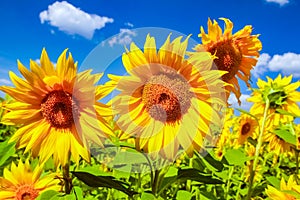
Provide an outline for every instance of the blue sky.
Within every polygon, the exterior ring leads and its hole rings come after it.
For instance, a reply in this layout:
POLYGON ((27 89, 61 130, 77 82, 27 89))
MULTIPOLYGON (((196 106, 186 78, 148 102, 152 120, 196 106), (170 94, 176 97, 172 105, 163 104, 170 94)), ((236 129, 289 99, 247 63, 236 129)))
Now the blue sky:
MULTIPOLYGON (((191 34, 195 42, 200 42, 198 35, 200 26, 204 26, 206 31, 208 17, 215 19, 225 17, 233 20, 235 32, 247 25, 253 25, 253 34, 259 34, 263 45, 262 54, 252 78, 255 87, 256 77, 264 79, 266 75, 274 77, 281 72, 287 75, 294 74, 294 80, 298 80, 300 76, 300 40, 298 39, 300 31, 300 23, 299 19, 300 1, 296 0, 205 0, 165 1, 157 0, 147 1, 129 0, 125 1, 115 0, 87 0, 83 1, 75 0, 62 1, 48 0, 3 0, 0 7, 0 85, 9 83, 8 71, 11 70, 17 73, 16 59, 19 59, 24 65, 29 66, 29 59, 38 60, 41 50, 45 47, 52 61, 55 62, 60 53, 67 47, 76 61, 81 65, 92 50, 102 45, 106 45, 107 49, 116 47, 121 54, 126 44, 139 39, 137 28, 152 27, 171 29, 186 35, 191 34)), ((244 100, 250 92, 246 90, 245 84, 242 83, 243 96, 244 100)), ((121 65, 120 61, 116 61, 114 65, 121 65)), ((219 25, 223 26, 223 22, 219 21, 219 25)))

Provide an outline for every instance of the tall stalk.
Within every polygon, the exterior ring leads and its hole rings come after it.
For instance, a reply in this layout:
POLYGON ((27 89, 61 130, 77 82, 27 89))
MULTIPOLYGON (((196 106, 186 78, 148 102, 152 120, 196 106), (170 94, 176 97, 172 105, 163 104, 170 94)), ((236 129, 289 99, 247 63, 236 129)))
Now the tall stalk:
POLYGON ((255 172, 257 167, 260 150, 263 142, 263 135, 265 127, 266 120, 267 118, 267 114, 270 104, 269 99, 266 99, 266 105, 264 111, 264 113, 260 129, 260 131, 257 144, 253 163, 252 168, 250 172, 249 185, 248 193, 246 199, 246 200, 250 200, 251 196, 252 196, 253 188, 253 180, 254 182, 255 172))
POLYGON ((70 155, 67 162, 67 164, 62 167, 63 169, 63 175, 64 185, 64 189, 66 194, 70 194, 72 189, 72 178, 70 176, 70 155))

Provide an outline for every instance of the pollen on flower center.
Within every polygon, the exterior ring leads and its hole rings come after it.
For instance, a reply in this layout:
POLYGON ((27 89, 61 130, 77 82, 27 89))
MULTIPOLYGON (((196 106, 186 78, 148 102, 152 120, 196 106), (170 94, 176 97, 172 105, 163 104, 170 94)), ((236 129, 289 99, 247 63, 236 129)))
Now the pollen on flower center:
POLYGON ((217 66, 219 70, 227 71, 228 73, 222 76, 223 80, 227 81, 234 77, 237 72, 238 72, 242 59, 242 54, 240 50, 233 42, 229 40, 230 41, 223 41, 218 43, 214 45, 210 48, 208 50, 210 53, 216 55, 217 58, 214 61, 217 66))
POLYGON ((37 198, 39 194, 37 190, 32 187, 34 186, 30 185, 23 185, 19 187, 16 192, 16 199, 19 200, 33 200, 37 198))
POLYGON ((48 94, 43 100, 41 104, 41 112, 43 116, 53 127, 58 128, 70 128, 74 122, 73 113, 76 117, 78 113, 78 107, 76 103, 76 101, 72 96, 72 95, 67 92, 60 90, 56 91, 53 91, 48 94))
POLYGON ((191 104, 192 93, 189 90, 189 84, 181 77, 177 74, 170 74, 166 73, 152 76, 144 86, 142 94, 142 100, 145 105, 146 109, 152 118, 164 122, 173 123, 181 119, 182 115, 186 113, 189 108, 191 104))
POLYGON ((251 124, 248 122, 242 126, 241 134, 244 135, 245 135, 249 132, 251 128, 251 124))

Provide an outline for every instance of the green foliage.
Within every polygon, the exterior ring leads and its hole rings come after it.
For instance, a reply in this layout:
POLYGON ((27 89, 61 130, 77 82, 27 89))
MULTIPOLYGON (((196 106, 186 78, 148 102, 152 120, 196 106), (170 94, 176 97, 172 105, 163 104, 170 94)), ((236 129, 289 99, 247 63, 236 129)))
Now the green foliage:
POLYGON ((176 199, 177 200, 190 200, 192 198, 192 194, 189 192, 184 190, 180 190, 177 192, 176 199))
POLYGON ((227 151, 225 155, 226 161, 227 159, 228 164, 232 165, 243 166, 247 160, 252 159, 248 157, 247 158, 244 152, 240 149, 231 149, 227 151))
POLYGON ((270 185, 274 186, 275 188, 280 189, 280 180, 274 176, 269 176, 267 177, 266 178, 266 179, 270 185))
POLYGON ((276 129, 274 132, 278 137, 284 140, 284 141, 293 145, 296 145, 297 139, 296 140, 296 135, 293 135, 290 131, 289 127, 283 126, 279 129, 276 129))
POLYGON ((92 174, 85 172, 72 172, 72 174, 76 176, 78 179, 82 181, 86 184, 91 187, 102 187, 113 188, 123 192, 130 196, 132 196, 137 193, 136 192, 129 190, 127 186, 126 188, 125 185, 129 185, 127 183, 117 180, 114 177, 110 176, 96 176, 92 174))
POLYGON ((49 200, 53 197, 61 193, 57 192, 59 191, 49 190, 47 191, 46 191, 40 194, 36 200, 49 200))
POLYGON ((6 141, 1 143, 0 144, 0 167, 5 166, 10 162, 11 162, 11 158, 12 158, 16 151, 15 149, 15 145, 14 141, 13 143, 8 143, 8 141, 6 141))

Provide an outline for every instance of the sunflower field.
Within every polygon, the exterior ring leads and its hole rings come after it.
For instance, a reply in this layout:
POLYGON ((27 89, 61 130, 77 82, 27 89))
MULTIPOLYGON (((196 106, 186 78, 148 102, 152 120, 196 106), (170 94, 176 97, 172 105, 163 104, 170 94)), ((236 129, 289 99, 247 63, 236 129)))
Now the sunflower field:
POLYGON ((263 46, 258 35, 252 34, 252 26, 248 25, 233 34, 233 24, 230 19, 220 17, 219 21, 208 19, 207 27, 201 26, 198 44, 189 49, 190 35, 185 37, 173 37, 171 32, 160 47, 157 43, 157 38, 153 37, 150 31, 144 39, 144 46, 139 46, 133 41, 122 53, 122 66, 126 71, 125 75, 94 73, 92 69, 79 71, 77 65, 68 49, 62 52, 54 65, 44 48, 41 53, 40 62, 30 60, 29 68, 17 61, 20 76, 12 72, 8 73, 14 86, 0 85, 0 90, 6 94, 1 100, 0 119, 0 200, 92 200, 96 199, 113 200, 125 199, 134 200, 162 200, 166 199, 187 200, 217 200, 246 199, 295 200, 300 198, 299 156, 300 152, 300 101, 300 80, 294 81, 292 76, 279 75, 274 79, 268 77, 258 80, 255 87, 250 87, 251 71, 256 65, 263 46), (246 100, 253 103, 249 110, 234 109, 228 100, 231 95, 241 104, 241 84, 245 84, 253 94, 246 100), (105 76, 108 80, 98 84, 105 76), (219 23, 224 23, 223 31, 219 23))

